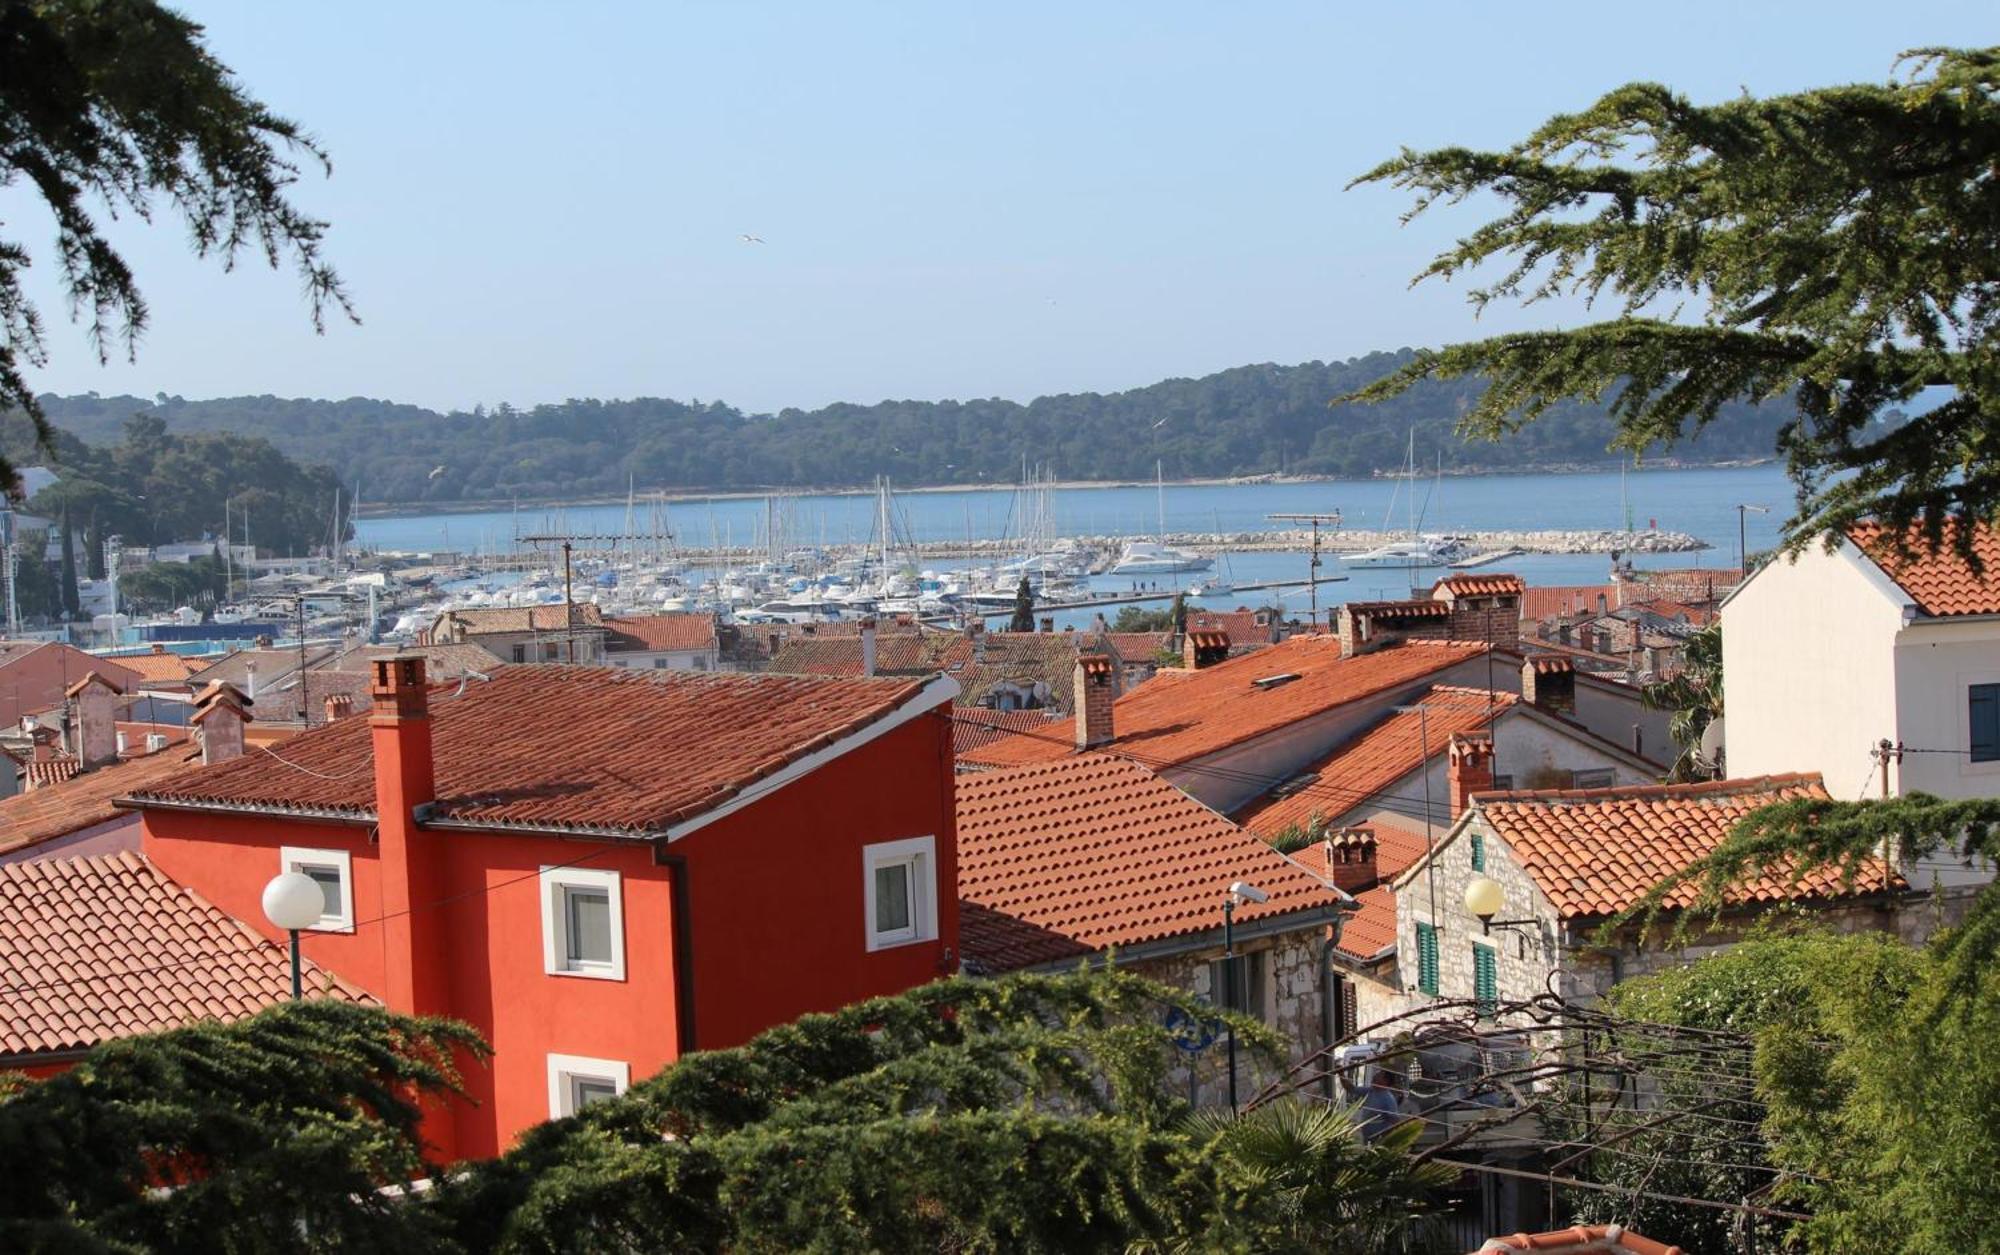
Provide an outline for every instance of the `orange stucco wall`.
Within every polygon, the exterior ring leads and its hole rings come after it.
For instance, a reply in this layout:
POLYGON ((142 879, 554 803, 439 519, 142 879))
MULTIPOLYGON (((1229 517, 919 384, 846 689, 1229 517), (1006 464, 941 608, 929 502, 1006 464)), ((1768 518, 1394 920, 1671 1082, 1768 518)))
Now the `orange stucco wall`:
MULTIPOLYGON (((554 1053, 624 1061, 635 1083, 677 1058, 674 875, 687 876, 695 1041, 702 1049, 730 1045, 801 1014, 924 983, 955 965, 957 937, 950 728, 946 720, 921 717, 670 846, 663 866, 651 846, 435 829, 423 835, 439 843, 445 954, 418 958, 446 965, 448 1013, 479 1028, 496 1050, 490 1067, 467 1070, 468 1103, 454 1104, 453 1140, 459 1156, 491 1156, 549 1113, 547 1056, 554 1053), (569 864, 621 872, 626 973, 622 981, 545 973, 539 873, 543 865, 569 864), (870 953, 866 949, 862 848, 867 844, 925 835, 936 837, 938 939, 870 953)), ((164 872, 270 937, 282 939, 261 915, 261 890, 278 869, 282 845, 346 849, 352 857, 356 927, 352 933, 307 934, 302 947, 310 959, 380 996, 393 958, 384 951, 392 930, 382 925, 382 874, 370 827, 289 818, 152 809, 144 814, 144 850, 164 872)))

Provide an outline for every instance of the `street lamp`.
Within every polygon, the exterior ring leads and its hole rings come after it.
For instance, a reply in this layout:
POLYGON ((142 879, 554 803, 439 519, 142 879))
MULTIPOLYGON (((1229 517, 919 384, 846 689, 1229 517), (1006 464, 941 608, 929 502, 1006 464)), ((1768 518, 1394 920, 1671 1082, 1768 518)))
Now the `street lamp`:
POLYGON ((1769 514, 1769 508, 1757 505, 1739 504, 1735 507, 1739 515, 1739 569, 1747 579, 1747 552, 1745 519, 1747 512, 1755 512, 1761 514, 1769 514))
POLYGON ((326 900, 321 886, 309 876, 295 871, 286 871, 270 880, 263 891, 262 906, 268 921, 289 933, 290 947, 292 998, 296 1001, 302 997, 300 931, 317 923, 323 915, 326 900))
POLYGON ((1536 919, 1494 920, 1493 916, 1499 913, 1505 902, 1504 889, 1499 883, 1485 876, 1477 876, 1468 883, 1463 894, 1463 901, 1468 911, 1480 919, 1483 933, 1489 935, 1494 927, 1516 930, 1521 951, 1525 956, 1527 932, 1539 928, 1540 922, 1536 919))
MULTIPOLYGON (((1263 903, 1268 901, 1269 894, 1244 881, 1237 881, 1230 885, 1226 894, 1224 906, 1225 944, 1224 978, 1228 981, 1232 1000, 1240 994, 1240 983, 1234 962, 1233 937, 1233 912, 1238 902, 1263 903)), ((1233 1022, 1227 1025, 1228 1093, 1230 1107, 1233 1114, 1238 1108, 1237 1078, 1237 1048, 1233 1022)))

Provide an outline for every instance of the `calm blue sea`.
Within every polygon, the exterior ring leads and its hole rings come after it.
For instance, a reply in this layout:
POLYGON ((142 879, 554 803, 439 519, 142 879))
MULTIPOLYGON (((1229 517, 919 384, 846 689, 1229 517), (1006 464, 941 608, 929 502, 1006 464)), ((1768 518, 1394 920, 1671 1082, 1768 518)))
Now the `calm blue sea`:
MULTIPOLYGON (((1713 545, 1709 551, 1638 559, 1640 566, 1734 566, 1739 503, 1767 507, 1770 513, 1746 517, 1751 551, 1771 547, 1792 502, 1792 489, 1779 466, 1744 468, 1457 477, 1414 484, 1417 523, 1422 531, 1618 529, 1626 522, 1692 533, 1713 545)), ((1411 486, 1390 479, 1303 484, 1166 486, 1163 503, 1167 531, 1246 531, 1290 528, 1267 518, 1274 513, 1340 512, 1352 528, 1406 527, 1410 520, 1411 486)), ((359 543, 378 550, 509 550, 516 535, 540 532, 615 533, 627 527, 627 508, 622 504, 538 510, 384 516, 358 522, 359 543)), ((1011 488, 898 495, 896 532, 919 540, 1019 536, 1017 495, 1011 488)), ((1061 534, 1151 535, 1158 527, 1159 496, 1148 486, 1063 488, 1050 492, 1050 506, 1061 534)), ((860 544, 874 535, 876 502, 870 494, 796 496, 788 500, 789 534, 799 544, 860 544)), ((768 510, 763 499, 697 500, 668 503, 667 525, 687 545, 755 543, 768 510)), ((1514 558, 1489 569, 1516 572, 1535 584, 1585 583, 1605 579, 1609 561, 1604 555, 1539 555, 1514 558)), ((1305 578, 1305 555, 1294 553, 1229 554, 1224 573, 1239 583, 1305 578)), ((1354 571, 1349 582, 1322 589, 1321 603, 1403 595, 1402 572, 1354 571)), ((650 531, 653 507, 643 502, 632 512, 635 531, 650 531)), ((1246 594, 1228 604, 1269 604, 1268 594, 1246 594)), ((1306 596, 1300 590, 1284 595, 1285 604, 1304 607, 1306 596)), ((1329 557, 1325 573, 1340 573, 1339 561, 1329 557)))

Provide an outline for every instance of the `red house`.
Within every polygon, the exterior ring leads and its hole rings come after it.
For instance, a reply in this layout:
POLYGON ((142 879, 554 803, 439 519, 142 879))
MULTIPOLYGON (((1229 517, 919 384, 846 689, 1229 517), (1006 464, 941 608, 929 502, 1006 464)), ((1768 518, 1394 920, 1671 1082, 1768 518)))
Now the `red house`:
MULTIPOLYGON (((146 855, 162 873, 276 940, 259 904, 264 885, 281 870, 299 870, 322 883, 326 912, 303 946, 311 962, 400 1011, 454 1016, 479 1028, 496 1049, 490 1068, 467 1073, 474 1104, 458 1104, 431 1136, 442 1159, 497 1154, 524 1128, 621 1090, 693 1049, 729 1046, 798 1015, 917 985, 956 968, 958 946, 950 678, 861 679, 525 666, 430 689, 420 657, 375 660, 371 712, 135 790, 146 855)), ((204 737, 227 746, 231 729, 204 727, 204 737)), ((240 718, 240 708, 224 703, 210 720, 240 718)))

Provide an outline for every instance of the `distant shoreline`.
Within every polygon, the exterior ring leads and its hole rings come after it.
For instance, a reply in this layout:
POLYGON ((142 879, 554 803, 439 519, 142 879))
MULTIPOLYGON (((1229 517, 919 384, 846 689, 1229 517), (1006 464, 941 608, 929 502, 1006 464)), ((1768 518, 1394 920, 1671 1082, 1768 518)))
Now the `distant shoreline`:
MULTIPOLYGON (((621 505, 628 499, 623 494, 594 494, 579 498, 486 499, 445 502, 365 502, 356 513, 363 519, 500 512, 514 508, 537 510, 621 505)), ((713 490, 679 489, 635 492, 634 501, 671 503, 757 499, 775 495, 832 497, 873 495, 874 488, 863 486, 814 487, 771 486, 756 488, 713 490)), ((1167 487, 1196 487, 1357 482, 1360 477, 1269 473, 1244 476, 1187 478, 1165 481, 1167 487)), ((1441 472, 1446 478, 1607 473, 1611 468, 1601 464, 1559 463, 1539 466, 1482 468, 1446 468, 1441 472)), ((1662 459, 1634 468, 1642 471, 1748 469, 1775 463, 1775 457, 1705 461, 1662 459)), ((1019 485, 985 482, 893 488, 897 495, 941 494, 1014 490, 1019 485)), ((1045 485, 1054 491, 1153 487, 1155 480, 1060 480, 1045 485)), ((1378 470, 1367 479, 1431 478, 1437 471, 1419 472, 1414 476, 1378 470)))

